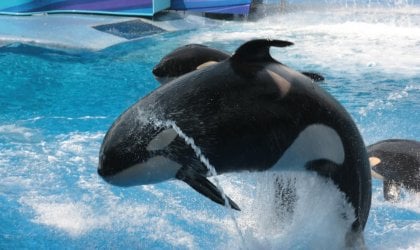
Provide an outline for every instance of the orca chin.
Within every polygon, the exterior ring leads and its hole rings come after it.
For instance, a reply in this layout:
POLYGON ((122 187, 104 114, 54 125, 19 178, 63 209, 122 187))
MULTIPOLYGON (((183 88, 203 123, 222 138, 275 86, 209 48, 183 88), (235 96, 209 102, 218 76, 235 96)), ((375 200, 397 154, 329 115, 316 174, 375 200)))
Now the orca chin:
MULTIPOLYGON (((139 185, 144 185, 153 184, 173 179, 181 167, 179 164, 163 156, 156 156, 151 158, 146 162, 132 166, 114 175, 110 176, 102 176, 106 182, 113 185, 123 187, 127 187, 139 185)), ((97 172, 101 175, 99 171, 97 172)))
POLYGON ((210 173, 191 146, 173 127, 157 126, 165 121, 173 121, 185 135, 191 138, 219 174, 244 171, 280 171, 293 169, 301 171, 313 171, 326 178, 330 178, 347 199, 354 209, 355 219, 352 225, 352 234, 361 234, 367 221, 371 202, 371 180, 370 167, 365 146, 357 127, 349 114, 339 102, 305 75, 290 68, 271 57, 270 47, 287 47, 294 44, 288 41, 259 39, 247 42, 240 46, 233 55, 224 60, 193 71, 163 85, 144 97, 124 112, 114 123, 108 131, 101 146, 100 161, 98 173, 111 183, 137 185, 160 182, 174 178, 185 182, 194 189, 215 202, 223 205, 227 203, 233 208, 239 210, 239 206, 207 179, 210 173), (143 114, 152 114, 156 122, 144 122, 152 120, 143 114), (159 161, 155 162, 157 156, 159 161))

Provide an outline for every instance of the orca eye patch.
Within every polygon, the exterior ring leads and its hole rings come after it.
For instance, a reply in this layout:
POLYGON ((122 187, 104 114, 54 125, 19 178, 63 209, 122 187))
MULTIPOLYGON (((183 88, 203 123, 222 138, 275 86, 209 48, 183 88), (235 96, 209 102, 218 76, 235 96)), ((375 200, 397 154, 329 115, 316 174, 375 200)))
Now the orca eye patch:
POLYGON ((373 167, 381 163, 381 159, 377 157, 372 157, 374 156, 370 157, 369 158, 369 162, 371 167, 373 167))
POLYGON ((178 135, 176 131, 172 128, 169 128, 162 131, 153 138, 149 143, 146 148, 149 151, 154 151, 161 150, 167 147, 178 135))

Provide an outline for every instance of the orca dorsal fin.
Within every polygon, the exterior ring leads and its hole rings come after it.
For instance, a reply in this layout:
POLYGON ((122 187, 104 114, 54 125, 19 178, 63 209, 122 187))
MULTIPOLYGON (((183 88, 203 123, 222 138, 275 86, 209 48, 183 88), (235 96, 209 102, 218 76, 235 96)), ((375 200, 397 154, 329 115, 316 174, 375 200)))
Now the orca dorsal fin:
POLYGON ((273 46, 276 47, 285 47, 293 45, 293 43, 288 41, 279 40, 263 39, 255 39, 257 40, 252 40, 245 43, 238 48, 235 52, 231 59, 236 61, 237 60, 251 62, 259 62, 276 61, 271 57, 269 49, 273 46))

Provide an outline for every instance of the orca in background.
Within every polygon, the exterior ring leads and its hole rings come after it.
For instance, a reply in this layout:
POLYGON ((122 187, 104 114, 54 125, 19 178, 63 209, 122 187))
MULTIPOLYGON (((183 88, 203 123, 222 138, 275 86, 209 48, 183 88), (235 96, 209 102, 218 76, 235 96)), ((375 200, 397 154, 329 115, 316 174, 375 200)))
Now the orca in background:
POLYGON ((379 179, 383 180, 383 193, 385 200, 394 201, 399 200, 400 189, 402 187, 413 191, 420 192, 420 142, 412 140, 396 139, 390 139, 381 141, 380 141, 367 147, 368 154, 371 165, 372 176, 379 179))
MULTIPOLYGON (((231 55, 226 52, 198 44, 190 44, 179 47, 162 58, 158 64, 153 68, 152 72, 156 79, 162 84, 164 84, 172 80, 185 74, 201 68, 206 67, 230 58, 231 55)), ((317 73, 311 72, 300 72, 316 82, 324 81, 325 80, 323 76, 317 73)))
POLYGON ((159 63, 155 66, 152 72, 158 81, 163 84, 176 78, 187 73, 194 71, 202 65, 219 62, 224 60, 230 57, 230 54, 226 53, 226 52, 211 48, 207 46, 198 44, 188 44, 180 47, 171 52, 162 58, 159 63))
MULTIPOLYGON (((184 75, 161 86, 137 102, 118 117, 106 134, 100 150, 98 172, 110 184, 122 186, 147 185, 173 179, 182 180, 194 189, 219 204, 225 204, 225 199, 219 189, 206 178, 212 174, 192 147, 192 142, 184 139, 183 133, 194 140, 194 144, 215 168, 217 174, 245 171, 280 171, 284 170, 313 171, 332 180, 343 193, 354 209, 355 219, 346 237, 349 244, 358 241, 367 221, 371 202, 371 180, 370 167, 364 142, 351 116, 338 101, 307 77, 272 58, 270 54, 270 47, 285 47, 293 44, 287 41, 262 39, 249 41, 238 48, 231 57, 223 61, 184 75)), ((239 206, 231 199, 227 197, 230 207, 239 210, 239 206)))

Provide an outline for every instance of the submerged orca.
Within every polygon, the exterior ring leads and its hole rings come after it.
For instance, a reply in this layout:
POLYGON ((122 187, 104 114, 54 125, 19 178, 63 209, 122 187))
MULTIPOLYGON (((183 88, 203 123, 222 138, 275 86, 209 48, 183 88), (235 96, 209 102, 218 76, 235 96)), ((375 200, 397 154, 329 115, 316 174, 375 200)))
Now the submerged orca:
MULTIPOLYGON (((219 174, 243 171, 281 171, 285 169, 294 169, 300 171, 315 171, 321 175, 332 179, 354 208, 356 218, 352 225, 352 232, 361 232, 365 226, 369 213, 371 198, 371 182, 370 169, 366 149, 358 129, 347 111, 329 94, 307 77, 280 63, 271 57, 269 50, 271 46, 280 47, 291 46, 291 41, 263 40, 251 40, 238 48, 231 58, 224 61, 189 73, 161 86, 140 100, 123 113, 112 125, 105 137, 100 150, 98 173, 109 183, 119 186, 151 184, 175 178, 183 181, 202 194, 220 204, 226 204, 222 194, 206 177, 210 175, 209 169, 204 165, 191 145, 197 145, 219 174), (180 130, 195 142, 187 141, 181 135, 180 130)), ((239 210, 239 206, 228 198, 230 206, 239 210)))
POLYGON ((420 142, 412 140, 394 139, 386 140, 380 141, 367 147, 368 154, 372 169, 372 176, 377 178, 383 180, 383 192, 385 200, 397 200, 400 192, 400 188, 403 187, 420 193, 420 142))
POLYGON ((198 44, 189 44, 178 48, 168 54, 162 58, 158 64, 154 67, 152 72, 158 81, 163 84, 175 78, 195 70, 201 66, 211 63, 218 62, 222 61, 230 57, 230 54, 216 49, 211 48, 207 46, 198 44))
MULTIPOLYGON (((163 57, 158 64, 154 67, 152 72, 157 80, 162 84, 164 84, 176 78, 193 71, 228 59, 231 55, 223 51, 208 47, 208 46, 197 44, 189 44, 178 48, 163 57)), ((311 72, 300 72, 316 82, 324 81, 324 77, 317 73, 311 72)))

